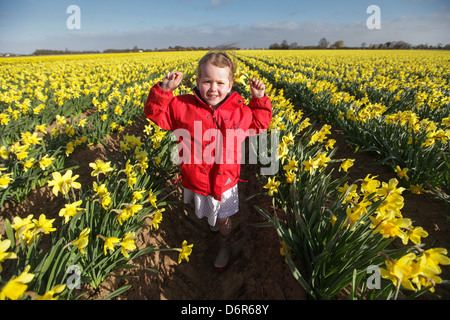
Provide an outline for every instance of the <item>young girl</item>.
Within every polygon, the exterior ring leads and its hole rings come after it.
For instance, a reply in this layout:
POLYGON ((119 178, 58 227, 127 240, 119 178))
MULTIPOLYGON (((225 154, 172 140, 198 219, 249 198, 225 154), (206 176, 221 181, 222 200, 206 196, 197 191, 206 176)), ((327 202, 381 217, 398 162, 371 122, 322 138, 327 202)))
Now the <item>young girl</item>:
POLYGON ((207 217, 211 229, 219 230, 220 238, 220 247, 214 263, 215 270, 224 271, 230 260, 231 252, 230 241, 232 226, 230 217, 239 211, 237 184, 239 180, 241 154, 238 146, 249 134, 259 134, 270 126, 272 115, 271 101, 265 93, 265 86, 257 79, 250 80, 250 88, 253 95, 248 106, 244 104, 244 100, 233 88, 235 66, 227 53, 210 52, 199 61, 194 95, 185 95, 173 96, 173 90, 180 85, 184 75, 179 72, 169 72, 163 81, 154 85, 151 89, 145 105, 145 115, 163 129, 176 132, 183 152, 180 168, 182 183, 184 190, 184 204, 194 199, 196 215, 200 218, 207 217), (226 138, 230 135, 234 136, 231 142, 226 138), (235 145, 235 136, 238 140, 235 145))

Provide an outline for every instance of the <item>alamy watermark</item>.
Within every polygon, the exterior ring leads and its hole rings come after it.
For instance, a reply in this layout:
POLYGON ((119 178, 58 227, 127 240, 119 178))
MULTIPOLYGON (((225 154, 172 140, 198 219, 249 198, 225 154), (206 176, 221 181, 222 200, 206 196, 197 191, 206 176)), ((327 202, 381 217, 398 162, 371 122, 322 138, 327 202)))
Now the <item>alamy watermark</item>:
POLYGON ((79 6, 75 5, 70 5, 69 7, 68 5, 66 12, 68 14, 72 14, 67 18, 66 22, 66 25, 69 30, 80 29, 81 29, 81 10, 79 6))
POLYGON ((376 289, 381 289, 381 276, 380 269, 378 266, 374 265, 370 265, 369 267, 368 265, 366 272, 368 274, 372 274, 368 277, 367 282, 367 287, 369 290, 376 289))
POLYGON ((366 22, 366 24, 367 28, 371 30, 376 29, 381 29, 381 10, 379 6, 375 5, 370 5, 367 9, 366 13, 371 14, 368 18, 366 22))
POLYGON ((66 283, 66 285, 69 290, 76 289, 80 289, 81 287, 81 277, 82 269, 77 265, 71 265, 67 268, 66 273, 67 277, 68 276, 66 283))

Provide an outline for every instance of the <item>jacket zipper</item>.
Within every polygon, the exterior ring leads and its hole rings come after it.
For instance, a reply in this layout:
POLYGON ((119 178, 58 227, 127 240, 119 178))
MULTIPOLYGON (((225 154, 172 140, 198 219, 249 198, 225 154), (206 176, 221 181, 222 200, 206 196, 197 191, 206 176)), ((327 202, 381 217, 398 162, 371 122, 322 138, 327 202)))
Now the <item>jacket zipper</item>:
POLYGON ((219 130, 221 130, 221 128, 216 118, 216 117, 213 116, 213 120, 214 120, 219 130))

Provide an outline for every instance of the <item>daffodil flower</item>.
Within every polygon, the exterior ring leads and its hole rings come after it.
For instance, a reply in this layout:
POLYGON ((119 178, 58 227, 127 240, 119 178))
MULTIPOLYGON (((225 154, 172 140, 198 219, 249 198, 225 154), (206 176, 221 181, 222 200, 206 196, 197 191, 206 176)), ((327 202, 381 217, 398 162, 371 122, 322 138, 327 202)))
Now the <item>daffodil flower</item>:
POLYGON ((298 168, 298 161, 295 160, 295 155, 291 160, 290 158, 288 164, 283 166, 283 169, 287 171, 297 170, 298 168))
POLYGON ((37 296, 37 300, 57 300, 58 298, 59 297, 54 297, 54 295, 62 292, 66 288, 66 284, 58 284, 60 285, 56 285, 53 287, 43 295, 42 296, 38 295, 37 296))
POLYGON ((340 173, 341 169, 345 171, 346 173, 350 167, 353 166, 355 160, 353 159, 347 159, 340 165, 339 170, 340 173))
POLYGON ((76 241, 72 242, 72 244, 77 246, 80 253, 85 254, 86 254, 86 251, 83 249, 87 247, 88 243, 88 239, 90 231, 90 228, 84 228, 86 229, 82 230, 80 234, 78 239, 76 241))
POLYGON ((7 298, 11 300, 17 300, 21 298, 27 289, 28 287, 27 283, 29 283, 34 278, 34 274, 29 273, 30 268, 29 264, 20 275, 16 277, 14 276, 3 286, 0 292, 0 300, 4 300, 7 298))
POLYGON ((0 188, 6 189, 8 186, 13 180, 10 176, 12 175, 12 173, 8 173, 0 176, 0 188))
POLYGON ((63 176, 58 172, 53 172, 52 174, 53 180, 48 181, 48 184, 51 188, 53 185, 53 187, 52 191, 55 196, 57 196, 60 191, 64 196, 68 193, 70 188, 79 189, 81 188, 81 184, 75 181, 79 176, 80 175, 76 175, 72 177, 72 170, 68 170, 63 176))
POLYGON ((54 157, 50 157, 46 154, 39 162, 40 167, 43 171, 44 170, 49 166, 52 164, 55 159, 54 157))
POLYGON ((151 188, 149 192, 149 197, 148 201, 150 202, 153 207, 157 208, 157 203, 156 205, 157 197, 153 194, 153 190, 151 188))
POLYGON ((120 244, 121 244, 122 247, 121 252, 126 258, 130 258, 129 257, 128 251, 131 251, 136 249, 136 246, 134 241, 135 233, 133 232, 129 232, 125 234, 125 236, 120 244))
POLYGON ((59 212, 59 216, 64 217, 64 223, 67 223, 70 219, 72 217, 81 211, 84 211, 85 209, 77 207, 80 206, 82 204, 82 200, 80 200, 69 204, 65 204, 65 208, 62 208, 59 212))
POLYGON ((188 245, 186 240, 184 240, 182 244, 182 248, 177 250, 179 251, 178 263, 182 263, 181 262, 183 259, 189 262, 189 256, 192 252, 192 250, 193 244, 188 245))
POLYGON ((0 243, 0 272, 2 272, 2 267, 1 263, 5 261, 7 259, 17 259, 17 255, 15 253, 11 252, 6 252, 10 247, 11 243, 12 242, 8 239, 4 240, 1 240, 0 243))
POLYGON ((114 246, 116 243, 120 243, 120 239, 116 237, 109 237, 105 239, 104 248, 104 254, 107 255, 107 250, 114 251, 114 246))
POLYGON ((26 217, 27 218, 14 217, 13 220, 12 228, 16 231, 15 235, 16 239, 20 239, 24 232, 26 232, 26 231, 34 226, 32 222, 33 215, 31 214, 26 217))
POLYGON ((370 177, 370 174, 368 174, 361 183, 361 191, 366 195, 376 192, 377 188, 380 186, 381 182, 374 179, 379 176, 376 176, 370 177))
POLYGON ((54 223, 55 219, 47 219, 45 215, 43 214, 42 213, 39 217, 39 219, 33 219, 32 221, 34 225, 34 228, 39 232, 43 232, 44 234, 48 234, 51 232, 56 230, 56 228, 53 228, 53 221, 54 223))
MULTIPOLYGON (((407 231, 407 238, 412 242, 417 245, 421 244, 421 238, 426 237, 428 236, 428 232, 426 232, 423 228, 419 226, 407 231)), ((404 242, 405 246, 407 243, 404 242)))
POLYGON ((111 166, 111 162, 105 162, 101 160, 97 160, 93 163, 90 163, 89 166, 94 169, 93 170, 91 173, 91 176, 97 176, 101 173, 105 174, 106 176, 107 174, 114 170, 111 166))
POLYGON ((407 168, 402 169, 398 166, 397 165, 394 171, 397 173, 398 177, 403 178, 405 178, 408 182, 409 178, 409 176, 408 178, 407 173, 409 169, 407 168))
POLYGON ((153 214, 152 219, 151 226, 152 230, 153 228, 158 229, 163 217, 162 214, 163 210, 164 212, 165 210, 163 207, 162 209, 159 209, 153 214))
POLYGON ((310 157, 308 161, 303 161, 302 164, 304 166, 304 170, 310 172, 310 174, 313 174, 316 168, 317 170, 318 166, 318 161, 310 157))
POLYGON ((268 182, 264 187, 264 188, 269 190, 268 193, 271 196, 273 196, 273 194, 278 192, 278 187, 281 183, 280 182, 275 180, 277 178, 270 178, 269 176, 268 181, 268 182))

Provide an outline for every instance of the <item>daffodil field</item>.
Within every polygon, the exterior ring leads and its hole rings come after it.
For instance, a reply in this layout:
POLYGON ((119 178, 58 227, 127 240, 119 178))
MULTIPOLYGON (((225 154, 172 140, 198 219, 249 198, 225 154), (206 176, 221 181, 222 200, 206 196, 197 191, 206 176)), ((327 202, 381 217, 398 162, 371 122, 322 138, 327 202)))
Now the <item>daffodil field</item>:
MULTIPOLYGON (((0 258, 1 264, 7 259, 13 261, 12 277, 0 278, 1 288, 0 299, 76 299, 82 295, 83 283, 95 288, 117 268, 134 268, 129 262, 140 255, 158 251, 171 250, 179 252, 179 260, 188 259, 192 246, 185 241, 177 248, 148 247, 137 251, 135 240, 146 219, 151 219, 152 230, 159 227, 166 204, 161 195, 163 184, 175 171, 168 151, 172 144, 170 137, 149 122, 141 136, 123 135, 120 142, 121 156, 106 161, 100 160, 68 167, 70 157, 76 150, 100 143, 111 133, 122 131, 143 113, 143 106, 150 87, 167 69, 175 66, 193 69, 186 56, 82 56, 2 60, 1 125, 1 205, 8 201, 20 201, 26 198, 32 188, 49 187, 55 196, 65 198, 67 203, 59 213, 61 222, 56 225, 55 218, 47 218, 44 213, 39 216, 14 217, 12 221, 4 220, 5 232, 1 239, 0 258), (74 170, 82 166, 90 166, 93 185, 81 185, 74 170), (50 250, 41 250, 40 241, 51 241, 50 250)), ((130 288, 125 286, 108 296, 111 298, 130 288)))
POLYGON ((271 130, 278 130, 282 138, 278 146, 278 155, 282 169, 274 177, 268 177, 265 187, 283 213, 271 213, 261 208, 257 208, 277 231, 282 243, 282 250, 294 276, 311 297, 318 299, 331 299, 345 288, 351 287, 350 299, 397 299, 401 288, 410 290, 409 298, 414 298, 429 290, 433 292, 436 284, 442 283, 439 264, 448 265, 450 261, 445 248, 422 248, 421 238, 428 236, 428 232, 401 214, 404 203, 403 192, 421 193, 428 192, 449 203, 449 160, 450 117, 448 80, 450 69, 448 53, 418 52, 400 52, 390 53, 339 51, 312 52, 302 51, 264 52, 240 55, 249 72, 255 72, 276 88, 273 98, 276 102, 271 130), (375 175, 368 174, 364 179, 348 184, 345 177, 332 179, 332 170, 347 172, 354 164, 354 159, 333 159, 335 140, 329 138, 331 124, 343 130, 348 141, 356 146, 379 156, 379 163, 390 166, 399 177, 380 182, 375 175), (309 118, 301 117, 304 111, 328 123, 314 130, 309 118), (388 246, 398 237, 405 248, 393 250, 388 246), (371 276, 373 269, 380 273, 382 278, 379 283, 373 283, 371 276), (299 108, 293 106, 290 101, 294 102, 299 108))
MULTIPOLYGON (((312 299, 331 299, 350 287, 349 299, 396 299, 402 291, 409 298, 415 298, 443 283, 441 266, 450 264, 446 248, 425 248, 420 241, 429 233, 401 214, 404 203, 403 193, 426 193, 449 203, 449 184, 450 102, 449 98, 450 56, 448 52, 416 51, 381 52, 373 51, 236 51, 235 58, 239 68, 235 78, 237 89, 246 99, 250 99, 248 79, 254 77, 262 80, 272 101, 273 119, 267 134, 280 136, 276 146, 279 168, 275 175, 259 177, 267 196, 273 200, 273 208, 255 207, 279 236, 283 256, 295 278, 312 299), (356 164, 352 158, 335 159, 335 141, 329 137, 331 126, 339 127, 356 149, 376 155, 379 161, 397 173, 398 179, 380 181, 372 174, 350 184, 346 173, 356 164), (389 245, 398 238, 404 247, 394 249, 389 245), (313 117, 326 122, 318 128, 314 124, 313 117)), ((147 247, 139 250, 134 243, 145 221, 150 221, 152 229, 157 229, 165 214, 165 182, 176 175, 177 167, 171 162, 171 152, 176 143, 169 134, 149 122, 140 135, 120 134, 141 117, 149 89, 171 70, 181 71, 186 76, 175 94, 190 93, 195 84, 195 67, 204 52, 157 53, 13 58, 0 60, 0 206, 25 200, 32 189, 45 187, 67 202, 57 217, 27 215, 3 220, 4 234, 0 234, 0 299, 81 299, 86 286, 96 288, 118 268, 136 268, 130 261, 141 255, 162 251, 178 254, 178 261, 187 260, 195 245, 186 240, 177 248, 147 247), (74 153, 104 142, 112 133, 120 135, 120 154, 105 160, 74 164, 71 158, 74 153), (90 167, 93 184, 81 185, 75 172, 81 167, 90 167)), ((117 296, 131 288, 123 286, 106 298, 117 296)))

